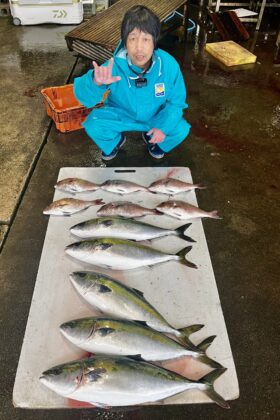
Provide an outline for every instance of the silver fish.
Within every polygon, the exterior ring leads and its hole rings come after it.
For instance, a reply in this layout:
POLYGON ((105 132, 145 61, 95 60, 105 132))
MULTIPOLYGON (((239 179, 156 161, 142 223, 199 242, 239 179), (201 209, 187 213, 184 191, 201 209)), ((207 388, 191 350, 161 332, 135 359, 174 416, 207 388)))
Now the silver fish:
POLYGON ((101 217, 116 216, 124 217, 129 218, 141 217, 146 215, 150 215, 159 214, 156 210, 143 207, 139 205, 129 202, 123 201, 109 203, 101 207, 97 212, 97 216, 101 217))
POLYGON ((184 225, 174 230, 166 229, 158 227, 142 222, 131 219, 113 218, 104 217, 89 220, 78 224, 70 228, 71 233, 82 238, 97 238, 106 237, 132 240, 139 241, 149 240, 170 235, 174 235, 191 242, 196 242, 191 238, 183 233, 192 225, 189 223, 184 225))
POLYGON ((119 356, 140 355, 146 361, 164 361, 189 356, 214 368, 220 368, 223 366, 206 356, 205 351, 214 340, 215 336, 210 337, 195 347, 184 346, 168 337, 138 322, 112 318, 91 317, 68 321, 60 326, 60 331, 68 340, 77 346, 90 353, 119 356))
POLYGON ((101 188, 106 191, 119 194, 128 194, 140 191, 148 191, 147 187, 142 186, 130 181, 120 180, 109 180, 107 181, 101 185, 101 188))
POLYGON ((189 339, 189 335, 201 329, 203 325, 199 324, 177 330, 170 325, 164 318, 145 298, 142 292, 137 289, 132 288, 108 276, 93 272, 79 271, 81 272, 74 272, 70 274, 70 279, 74 287, 81 296, 92 306, 98 311, 113 317, 140 321, 144 321, 146 325, 157 331, 175 336, 183 345, 194 346, 189 339))
POLYGON ((186 192, 196 189, 203 189, 207 188, 205 187, 200 184, 193 184, 181 181, 177 179, 166 177, 168 178, 161 179, 152 183, 148 188, 149 191, 155 193, 159 193, 163 194, 174 195, 179 193, 186 192))
POLYGON ((169 201, 163 202, 156 206, 156 210, 166 215, 182 220, 186 220, 194 218, 206 218, 221 219, 218 214, 216 210, 209 212, 203 210, 197 207, 185 202, 176 200, 169 201))
POLYGON ((192 268, 197 268, 197 266, 185 258, 185 254, 191 250, 191 246, 183 249, 176 254, 168 254, 150 247, 126 240, 106 238, 102 238, 100 239, 96 239, 78 242, 69 245, 65 248, 65 252, 69 255, 81 261, 101 267, 109 268, 115 270, 129 270, 153 265, 173 260, 192 268))
POLYGON ((87 402, 100 407, 119 406, 128 406, 161 400, 185 391, 193 389, 197 389, 203 392, 217 404, 225 408, 229 408, 228 404, 214 389, 213 385, 214 381, 224 373, 227 369, 221 369, 215 370, 206 375, 198 381, 192 381, 182 376, 163 368, 141 361, 136 361, 131 358, 125 357, 94 356, 90 358, 69 362, 52 368, 42 373, 40 380, 43 384, 58 394, 64 397, 87 402))
POLYGON ((100 205, 104 204, 103 200, 99 199, 88 201, 80 200, 72 198, 64 198, 59 200, 55 201, 45 208, 43 212, 45 215, 68 216, 86 209, 91 206, 100 205))
POLYGON ((83 179, 77 178, 65 178, 57 183, 55 186, 55 189, 66 192, 73 193, 73 194, 77 193, 95 191, 99 189, 100 185, 83 179))

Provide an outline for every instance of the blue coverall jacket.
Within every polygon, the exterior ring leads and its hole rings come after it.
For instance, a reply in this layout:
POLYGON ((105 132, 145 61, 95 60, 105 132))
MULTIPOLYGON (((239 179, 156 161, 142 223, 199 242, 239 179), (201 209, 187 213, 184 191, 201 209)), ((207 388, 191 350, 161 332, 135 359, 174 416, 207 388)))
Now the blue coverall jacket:
MULTIPOLYGON (((74 80, 74 93, 77 99, 85 106, 89 108, 100 102, 105 91, 110 88, 110 93, 103 108, 93 109, 83 124, 87 133, 106 155, 111 153, 121 139, 121 133, 125 131, 141 131, 146 132, 153 128, 157 128, 163 131, 166 136, 163 142, 158 145, 165 152, 169 152, 186 138, 191 127, 183 117, 183 109, 187 108, 185 83, 177 61, 168 53, 160 49, 154 50, 151 67, 144 76, 147 80, 147 85, 138 89, 135 84, 136 75, 132 70, 140 74, 142 70, 132 64, 122 43, 120 43, 114 54, 114 63, 111 75, 121 77, 120 81, 107 85, 97 86, 93 81, 93 70, 89 70, 86 74, 74 80)), ((109 65, 107 60, 103 65, 109 65)))

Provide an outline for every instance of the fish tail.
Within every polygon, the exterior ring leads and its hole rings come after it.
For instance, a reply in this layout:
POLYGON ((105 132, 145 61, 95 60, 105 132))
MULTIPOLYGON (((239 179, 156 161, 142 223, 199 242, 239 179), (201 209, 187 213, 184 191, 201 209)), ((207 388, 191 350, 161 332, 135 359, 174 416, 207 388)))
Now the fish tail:
POLYGON ((194 324, 180 329, 179 328, 179 332, 185 337, 189 338, 190 335, 202 329, 205 326, 202 324, 194 324))
POLYGON ((203 354, 197 356, 197 360, 211 367, 216 369, 220 369, 224 368, 221 364, 217 362, 210 358, 205 354, 206 351, 212 343, 216 337, 217 336, 213 335, 203 340, 199 345, 198 343, 197 348, 201 351, 205 353, 203 354))
POLYGON ((209 337, 204 340, 199 344, 197 346, 201 351, 206 352, 206 351, 212 343, 216 337, 215 335, 209 337))
POLYGON ((196 268, 197 270, 197 266, 193 263, 189 261, 185 258, 185 256, 192 248, 192 246, 190 246, 185 248, 184 248, 176 254, 179 258, 182 263, 183 264, 187 266, 192 268, 196 268))
POLYGON ((210 358, 205 354, 204 354, 196 356, 196 360, 197 360, 204 364, 209 366, 210 367, 218 370, 220 369, 224 369, 224 368, 221 364, 210 358))
POLYGON ((102 200, 104 199, 95 199, 97 200, 93 200, 91 201, 92 205, 103 205, 106 203, 102 200))
POLYGON ((222 407, 222 408, 226 408, 229 409, 230 407, 228 403, 223 399, 223 397, 216 392, 213 385, 215 380, 223 374, 223 373, 228 369, 224 368, 222 369, 218 369, 213 371, 206 375, 198 381, 198 383, 205 384, 205 388, 204 391, 209 398, 218 405, 222 407))
POLYGON ((157 215, 161 215, 162 217, 163 213, 156 209, 155 209, 151 211, 153 211, 153 213, 151 214, 157 215))
POLYGON ((194 324, 187 327, 182 328, 176 331, 180 332, 179 333, 177 336, 181 344, 189 349, 197 350, 195 349, 197 349, 195 345, 190 341, 189 336, 194 333, 198 331, 204 327, 204 325, 202 324, 194 324))
POLYGON ((191 223, 189 223, 182 226, 181 226, 175 230, 177 236, 190 242, 196 242, 195 240, 188 236, 183 233, 191 226, 191 223))
POLYGON ((205 185, 201 184, 196 184, 196 188, 199 189, 206 189, 207 187, 205 185))
POLYGON ((213 210, 215 211, 212 211, 208 213, 209 215, 208 217, 215 219, 221 219, 223 218, 218 215, 218 211, 217 210, 213 210))

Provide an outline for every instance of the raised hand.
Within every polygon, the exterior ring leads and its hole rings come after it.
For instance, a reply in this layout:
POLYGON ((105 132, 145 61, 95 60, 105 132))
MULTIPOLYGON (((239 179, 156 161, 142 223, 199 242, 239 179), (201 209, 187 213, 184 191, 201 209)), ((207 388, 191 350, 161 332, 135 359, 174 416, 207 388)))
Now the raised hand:
POLYGON ((150 144, 154 144, 163 142, 166 136, 161 130, 156 128, 151 128, 146 134, 153 137, 149 141, 150 144))
POLYGON ((112 69, 114 60, 112 57, 109 61, 109 62, 108 66, 98 66, 98 65, 95 61, 91 62, 93 63, 94 71, 94 83, 99 86, 103 84, 107 84, 106 85, 114 83, 122 79, 118 76, 112 76, 112 69))

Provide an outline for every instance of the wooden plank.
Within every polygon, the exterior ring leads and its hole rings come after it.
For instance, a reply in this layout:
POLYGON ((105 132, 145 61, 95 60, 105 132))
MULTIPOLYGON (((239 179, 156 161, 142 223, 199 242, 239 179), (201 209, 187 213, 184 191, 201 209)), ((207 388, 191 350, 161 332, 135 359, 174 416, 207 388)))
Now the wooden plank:
POLYGON ((220 34, 223 41, 229 40, 238 41, 248 40, 250 36, 245 27, 240 20, 234 11, 217 12, 217 13, 209 11, 209 13, 212 20, 216 28, 220 34))
MULTIPOLYGON (((69 49, 72 50, 72 44, 75 39, 81 40, 98 44, 106 48, 111 49, 115 48, 120 38, 120 26, 125 12, 133 6, 139 4, 139 0, 119 0, 119 1, 104 11, 94 16, 90 19, 68 33, 65 38, 69 49)), ((162 21, 174 11, 178 9, 181 6, 187 3, 187 0, 163 0, 159 1, 155 0, 142 0, 140 4, 149 8, 159 16, 160 21, 162 21)))

